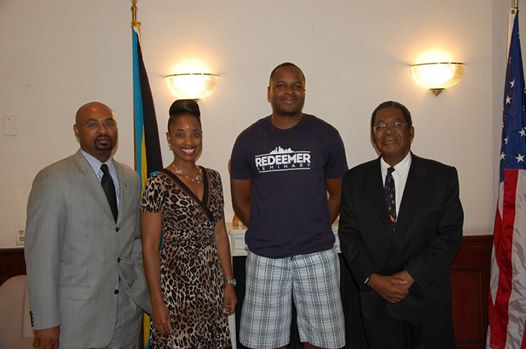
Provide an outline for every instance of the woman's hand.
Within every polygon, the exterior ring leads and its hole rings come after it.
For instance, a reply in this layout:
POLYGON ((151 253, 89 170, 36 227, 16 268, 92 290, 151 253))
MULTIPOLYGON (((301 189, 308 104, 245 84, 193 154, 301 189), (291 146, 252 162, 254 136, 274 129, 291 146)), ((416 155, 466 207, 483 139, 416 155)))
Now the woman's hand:
POLYGON ((230 315, 234 313, 237 302, 237 297, 235 291, 234 286, 228 283, 225 287, 224 292, 224 298, 223 313, 227 315, 230 315))
POLYGON ((152 321, 156 330, 160 334, 165 336, 170 334, 172 331, 170 316, 168 308, 165 303, 161 303, 153 306, 152 313, 152 321))

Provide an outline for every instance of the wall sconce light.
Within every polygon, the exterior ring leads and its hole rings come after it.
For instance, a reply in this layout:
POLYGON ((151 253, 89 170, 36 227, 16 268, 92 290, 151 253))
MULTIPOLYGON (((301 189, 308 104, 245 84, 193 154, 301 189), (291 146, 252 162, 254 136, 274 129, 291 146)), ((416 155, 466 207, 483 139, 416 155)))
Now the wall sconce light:
POLYGON ((410 65, 412 76, 416 84, 431 91, 436 97, 445 89, 456 85, 460 80, 464 71, 464 64, 456 62, 438 62, 434 63, 425 63, 410 65))
POLYGON ((218 75, 209 73, 180 73, 178 74, 172 74, 165 77, 170 91, 177 99, 202 99, 212 94, 215 88, 218 75))

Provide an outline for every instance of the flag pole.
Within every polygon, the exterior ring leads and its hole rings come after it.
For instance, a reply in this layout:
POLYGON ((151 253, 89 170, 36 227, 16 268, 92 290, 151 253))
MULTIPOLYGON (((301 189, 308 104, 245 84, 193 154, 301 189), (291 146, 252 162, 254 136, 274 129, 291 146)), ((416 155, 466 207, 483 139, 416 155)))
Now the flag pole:
MULTIPOLYGON (((137 33, 138 39, 140 43, 140 27, 141 23, 137 20, 137 14, 138 10, 137 3, 138 0, 131 0, 131 11, 132 19, 131 23, 132 31, 132 33, 134 29, 137 33)), ((138 170, 139 166, 137 158, 138 157, 137 155, 139 151, 139 149, 137 149, 137 144, 134 144, 134 165, 136 171, 138 170)), ((134 135, 136 132, 136 123, 134 120, 134 135)), ((141 184, 141 189, 142 187, 142 182, 141 184)), ((134 139, 136 138, 135 136, 134 139)))
POLYGON ((511 41, 511 37, 512 33, 514 20, 515 16, 518 12, 518 0, 512 0, 512 8, 510 9, 508 25, 508 32, 507 39, 506 56, 508 56, 511 41))
MULTIPOLYGON (((138 22, 137 21, 137 13, 138 9, 137 4, 137 0, 131 0, 131 14, 132 18, 131 23, 132 30, 137 27, 136 26, 138 22)), ((136 171, 137 169, 137 150, 134 142, 134 167, 136 171)), ((136 131, 135 128, 135 122, 133 123, 134 127, 134 136, 136 131)))
POLYGON ((131 5, 132 21, 131 23, 133 27, 140 27, 140 22, 137 21, 137 10, 138 12, 137 1, 139 0, 131 0, 131 5))

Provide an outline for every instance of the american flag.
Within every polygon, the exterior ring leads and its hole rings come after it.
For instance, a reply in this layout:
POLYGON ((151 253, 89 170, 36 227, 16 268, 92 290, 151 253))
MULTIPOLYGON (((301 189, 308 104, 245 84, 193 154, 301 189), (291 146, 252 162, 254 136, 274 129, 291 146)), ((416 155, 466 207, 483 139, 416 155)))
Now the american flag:
POLYGON ((494 227, 494 236, 490 285, 489 326, 487 346, 494 349, 526 348, 525 323, 526 315, 526 130, 525 87, 518 24, 518 11, 513 8, 511 17, 513 21, 505 81, 500 166, 499 194, 494 227))

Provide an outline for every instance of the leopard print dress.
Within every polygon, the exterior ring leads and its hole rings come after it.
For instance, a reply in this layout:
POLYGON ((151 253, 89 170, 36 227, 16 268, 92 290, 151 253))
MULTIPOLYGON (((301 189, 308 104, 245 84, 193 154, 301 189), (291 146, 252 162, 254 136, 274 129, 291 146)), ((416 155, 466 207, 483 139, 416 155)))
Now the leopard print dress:
POLYGON ((165 170, 148 179, 142 199, 141 208, 142 212, 162 212, 162 221, 160 263, 161 287, 164 299, 170 312, 173 331, 171 335, 165 336, 158 333, 152 323, 151 330, 151 349, 180 348, 225 348, 231 345, 227 318, 223 313, 223 299, 224 279, 216 246, 214 230, 217 223, 223 216, 223 196, 220 174, 214 170, 202 168, 204 189, 202 202, 175 174, 165 170))

